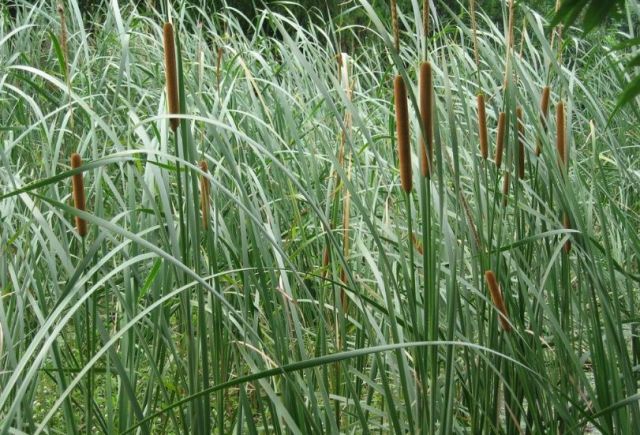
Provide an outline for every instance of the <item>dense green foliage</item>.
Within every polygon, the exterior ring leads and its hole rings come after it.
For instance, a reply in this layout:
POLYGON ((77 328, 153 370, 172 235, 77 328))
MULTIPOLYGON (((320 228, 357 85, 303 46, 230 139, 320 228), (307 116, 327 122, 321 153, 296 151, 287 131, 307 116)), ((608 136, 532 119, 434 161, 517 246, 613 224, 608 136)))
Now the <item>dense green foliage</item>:
POLYGON ((326 23, 300 22, 295 7, 260 10, 252 22, 230 8, 216 15, 202 13, 189 2, 174 2, 170 16, 176 30, 180 114, 168 115, 162 35, 167 12, 161 4, 110 1, 89 14, 74 0, 59 12, 49 1, 0 19, 0 305, 0 433, 418 433, 633 433, 640 423, 638 308, 640 301, 640 130, 635 99, 608 120, 624 85, 626 52, 608 49, 618 38, 613 31, 587 40, 575 29, 565 29, 563 41, 544 15, 518 2, 510 50, 506 7, 478 14, 475 36, 464 3, 450 10, 440 1, 424 36, 419 2, 400 2, 399 51, 395 50, 388 11, 365 0, 352 3, 326 23), (413 192, 400 190, 393 86, 400 73, 408 92, 413 192), (433 177, 421 176, 420 137, 427 129, 420 121, 417 71, 426 58, 433 65, 433 177), (480 158, 477 94, 485 97, 490 158, 480 158), (502 111, 507 119, 503 165, 496 166, 497 119, 502 111), (82 173, 87 210, 74 207, 71 178, 82 173), (495 271, 507 317, 501 317, 499 300, 484 281, 487 270, 495 271), (566 125, 567 157, 556 152, 558 124, 566 125), (548 121, 540 119, 543 87, 551 88, 548 121), (85 219, 90 234, 79 237, 74 219, 85 219), (69 156, 80 153, 85 164, 72 170, 69 156), (181 119, 177 131, 170 129, 170 117, 181 119), (566 117, 555 115, 562 101, 566 117))

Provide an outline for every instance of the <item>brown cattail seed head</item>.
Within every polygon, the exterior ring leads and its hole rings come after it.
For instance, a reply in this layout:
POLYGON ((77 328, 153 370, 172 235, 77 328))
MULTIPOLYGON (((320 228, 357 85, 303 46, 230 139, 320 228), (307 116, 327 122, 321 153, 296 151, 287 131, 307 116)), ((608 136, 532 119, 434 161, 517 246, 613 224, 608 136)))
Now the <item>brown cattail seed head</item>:
POLYGON ((508 314, 501 290, 497 282, 496 278, 492 270, 487 270, 485 273, 485 280, 489 289, 491 296, 493 302, 500 314, 499 320, 502 328, 507 332, 511 332, 512 328, 508 320, 508 314))
POLYGON ((414 247, 419 254, 422 255, 423 255, 424 251, 423 247, 419 240, 418 241, 417 237, 415 233, 412 233, 412 240, 414 247))
POLYGON ((485 102, 484 95, 481 93, 477 95, 478 122, 479 130, 479 134, 480 148, 482 159, 485 160, 488 158, 488 145, 487 132, 486 119, 485 102))
POLYGON ((495 155, 495 163, 497 168, 500 168, 502 163, 504 147, 505 132, 506 124, 506 112, 500 112, 498 120, 497 137, 497 141, 495 155))
MULTIPOLYGON (((74 205, 78 210, 85 211, 86 209, 85 197, 83 179, 83 173, 77 173, 72 176, 72 186, 74 205)), ((76 215, 75 219, 77 231, 81 237, 85 237, 87 233, 87 228, 86 221, 76 215)), ((82 164, 82 159, 78 153, 73 153, 71 156, 71 169, 78 169, 82 164)))
POLYGON ((566 165, 566 138, 565 121, 564 104, 561 100, 557 105, 556 114, 556 128, 557 126, 556 142, 557 150, 561 167, 564 169, 566 165))
POLYGON ((431 169, 433 166, 433 134, 432 111, 433 92, 432 75, 432 70, 429 62, 425 62, 421 64, 420 71, 419 87, 420 97, 420 110, 421 118, 424 130, 424 135, 421 135, 420 149, 421 159, 421 175, 424 177, 430 177, 431 169))
MULTIPOLYGON (((548 131, 547 130, 547 122, 549 106, 550 92, 550 88, 551 87, 547 86, 543 88, 540 107, 540 121, 544 132, 548 131)), ((536 156, 540 155, 542 148, 542 143, 541 139, 538 139, 535 152, 536 156)))
POLYGON ((411 153, 410 154, 409 131, 409 125, 406 88, 402 76, 398 75, 395 79, 394 86, 395 101, 396 121, 400 174, 402 187, 405 192, 410 193, 412 188, 411 153))
POLYGON ((525 131, 523 119, 523 109, 519 106, 516 111, 517 115, 517 122, 518 144, 518 175, 520 179, 525 179, 525 152, 524 137, 525 131))
MULTIPOLYGON (((178 80, 175 48, 173 27, 171 23, 168 22, 163 25, 163 41, 164 49, 165 71, 169 114, 174 115, 179 114, 178 80)), ((180 120, 176 118, 171 118, 170 123, 172 130, 175 132, 179 126, 180 120)))
MULTIPOLYGON (((209 180, 204 175, 200 175, 200 200, 202 216, 202 221, 204 229, 208 228, 209 217, 209 213, 210 187, 209 180)), ((208 172, 208 166, 207 161, 203 160, 199 162, 199 167, 206 175, 208 172)))
MULTIPOLYGON (((571 229, 571 225, 569 215, 566 213, 564 213, 563 218, 563 225, 566 230, 571 229)), ((571 250, 572 245, 570 240, 567 240, 563 248, 565 253, 569 253, 571 250)))

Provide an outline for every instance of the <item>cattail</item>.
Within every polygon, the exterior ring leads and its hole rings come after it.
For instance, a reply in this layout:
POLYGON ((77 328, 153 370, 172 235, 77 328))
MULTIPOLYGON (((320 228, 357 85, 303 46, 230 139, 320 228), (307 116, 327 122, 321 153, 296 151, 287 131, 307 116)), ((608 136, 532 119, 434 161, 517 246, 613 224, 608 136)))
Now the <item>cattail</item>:
POLYGON ((518 175, 520 179, 525 179, 525 146, 524 141, 525 129, 523 119, 523 110, 521 106, 518 106, 516 111, 517 117, 517 122, 518 144, 518 175))
MULTIPOLYGON (((542 93, 540 109, 541 110, 540 117, 540 121, 544 132, 546 133, 547 129, 547 122, 549 105, 550 93, 550 87, 546 85, 543 89, 542 93)), ((542 149, 542 141, 539 137, 536 143, 536 148, 535 152, 536 156, 540 156, 542 149)))
POLYGON ((412 190, 412 182, 411 159, 409 137, 409 124, 407 102, 407 97, 405 85, 402 76, 398 75, 395 79, 394 85, 395 101, 396 120, 398 147, 399 161, 401 182, 403 190, 409 194, 412 190))
MULTIPOLYGON (((86 211, 85 196, 83 178, 82 172, 72 175, 72 185, 74 205, 77 210, 86 211)), ((78 216, 76 216, 75 219, 77 231, 80 237, 85 237, 87 233, 87 228, 86 221, 78 216)), ((82 164, 82 159, 78 153, 73 153, 71 156, 71 169, 78 169, 82 164)))
POLYGON ((486 120, 485 101, 484 96, 481 92, 477 97, 478 120, 479 132, 480 148, 482 159, 485 160, 488 158, 488 146, 487 131, 486 120))
POLYGON ((475 59, 476 68, 479 70, 480 67, 479 62, 478 43, 477 34, 476 11, 475 13, 475 0, 470 0, 470 15, 472 31, 473 43, 474 61, 475 59))
POLYGON ((420 91, 420 112, 424 130, 425 137, 421 136, 420 148, 421 154, 421 175, 424 177, 430 177, 431 171, 433 164, 433 138, 432 107, 433 95, 432 72, 430 62, 423 62, 420 68, 419 93, 420 91))
POLYGON ((412 240, 414 247, 419 254, 422 255, 423 255, 424 251, 422 244, 418 239, 415 233, 412 233, 412 240))
POLYGON ((502 203, 503 207, 506 207, 508 198, 508 194, 510 185, 510 173, 506 171, 503 181, 502 191, 503 199, 502 203))
POLYGON ((504 76, 503 83, 503 89, 507 90, 511 68, 511 55, 514 43, 514 12, 515 8, 514 4, 514 0, 509 0, 508 25, 507 33, 504 37, 507 39, 506 46, 506 60, 504 76))
POLYGON ((323 252, 322 266, 322 270, 324 270, 324 277, 328 273, 328 269, 330 260, 330 248, 328 244, 326 245, 323 252))
MULTIPOLYGON (((209 218, 210 198, 210 186, 208 178, 204 175, 200 175, 200 200, 202 216, 202 221, 205 231, 208 227, 209 218)), ((199 167, 204 174, 208 174, 208 163, 204 160, 199 161, 199 167)))
MULTIPOLYGON (((568 160, 568 149, 566 145, 566 131, 564 107, 564 103, 560 101, 557 106, 556 115, 556 122, 557 132, 556 143, 560 166, 563 173, 567 170, 568 160)), ((570 220, 568 214, 565 212, 563 216, 563 225, 565 229, 571 229, 570 220)), ((571 249, 571 242, 567 241, 563 248, 566 253, 569 253, 571 249)))
MULTIPOLYGON (((563 27, 560 22, 552 31, 550 45, 553 48, 555 42, 557 41, 557 63, 562 65, 562 39, 563 27)), ((561 0, 556 1, 555 9, 556 15, 561 7, 561 0)))
MULTIPOLYGON (((564 228, 568 230, 571 229, 571 225, 569 215, 565 212, 563 216, 563 224, 564 228)), ((571 250, 572 245, 570 240, 567 240, 563 248, 565 253, 569 253, 571 250)))
POLYGON ((57 11, 59 15, 60 19, 61 30, 60 37, 60 43, 62 51, 64 62, 65 72, 65 77, 68 81, 68 43, 67 28, 66 24, 64 4, 62 2, 58 2, 57 11))
POLYGON ((499 112, 498 124, 496 145, 495 158, 495 163, 498 170, 501 166, 503 157, 504 144, 506 123, 506 112, 499 112))
POLYGON ((556 140, 556 145, 559 158, 559 162, 563 170, 566 169, 567 158, 566 147, 566 136, 565 123, 564 104, 561 100, 557 105, 556 114, 556 125, 557 129, 556 140))
POLYGON ((503 330, 507 332, 511 332, 512 328, 509 322, 508 314, 507 310, 500 287, 497 282, 496 278, 492 270, 487 270, 485 273, 485 280, 489 289, 491 296, 493 302, 496 307, 500 313, 499 321, 503 330))
POLYGON ((391 0, 391 15, 393 31, 394 41, 394 45, 397 52, 399 52, 400 46, 400 42, 399 27, 397 11, 397 4, 396 0, 391 0))
POLYGON ((429 6, 430 0, 423 0, 423 26, 425 38, 428 36, 429 32, 429 6))
MULTIPOLYGON (((178 84, 176 58, 173 27, 171 23, 168 22, 163 25, 163 39, 164 49, 165 71, 169 114, 174 115, 179 114, 178 84)), ((170 118, 170 124, 172 129, 175 133, 181 121, 177 118, 170 118)))

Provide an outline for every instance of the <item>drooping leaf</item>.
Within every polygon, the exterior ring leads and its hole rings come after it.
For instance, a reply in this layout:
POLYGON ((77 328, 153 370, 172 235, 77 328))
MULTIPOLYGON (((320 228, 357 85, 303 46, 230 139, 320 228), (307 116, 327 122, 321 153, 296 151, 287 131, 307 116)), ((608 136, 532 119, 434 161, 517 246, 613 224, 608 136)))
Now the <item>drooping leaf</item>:
POLYGON ((551 26, 562 24, 569 26, 574 25, 580 16, 582 16, 582 27, 585 32, 589 32, 601 25, 609 18, 615 15, 624 4, 624 0, 564 0, 550 23, 551 26))
POLYGON ((612 118, 618 110, 623 106, 631 101, 640 94, 640 76, 635 76, 629 84, 625 89, 620 96, 617 104, 615 109, 611 116, 612 118))

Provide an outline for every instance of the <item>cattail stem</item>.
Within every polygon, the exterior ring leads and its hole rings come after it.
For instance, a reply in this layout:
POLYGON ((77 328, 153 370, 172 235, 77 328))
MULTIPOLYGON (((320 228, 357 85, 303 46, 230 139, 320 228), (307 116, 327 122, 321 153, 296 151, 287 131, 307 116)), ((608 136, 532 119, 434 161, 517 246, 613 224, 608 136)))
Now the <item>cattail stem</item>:
MULTIPOLYGON (((550 86, 545 86, 542 92, 540 108, 540 120, 543 130, 546 134, 548 128, 547 123, 548 113, 549 109, 550 91, 550 86)), ((539 137, 536 143, 536 148, 535 152, 536 156, 540 156, 542 149, 542 141, 539 137)))
POLYGON ((501 166, 503 157, 504 147, 505 134, 506 122, 506 113, 500 111, 498 121, 497 135, 495 155, 495 163, 498 170, 501 166))
MULTIPOLYGON (((345 187, 343 197, 343 254, 345 259, 348 258, 350 250, 350 210, 351 196, 350 191, 345 187)), ((344 288, 341 288, 341 302, 343 311, 346 313, 348 309, 348 305, 349 301, 344 288)), ((341 280, 345 287, 348 283, 348 278, 346 269, 342 268, 341 275, 341 280)), ((347 178, 350 178, 352 167, 352 161, 349 157, 348 162, 347 178)))
POLYGON ((488 157, 488 141, 487 136, 486 115, 484 94, 481 93, 477 95, 478 122, 479 130, 479 134, 480 150, 482 158, 485 161, 488 157))
POLYGON ((488 269, 485 273, 485 280, 489 289, 491 296, 493 302, 500 314, 499 320, 502 328, 504 331, 509 332, 512 330, 509 320, 507 309, 504 300, 500 287, 497 282, 494 272, 488 269))
POLYGON ((433 122, 432 120, 433 94, 432 71, 430 62, 425 62, 421 64, 420 71, 419 89, 420 95, 420 110, 421 118, 424 130, 424 135, 421 135, 420 149, 421 159, 421 175, 424 177, 430 177, 431 172, 433 165, 433 122))
MULTIPOLYGON (((86 210, 85 196, 83 178, 82 172, 72 175, 72 189, 73 193, 74 207, 82 211, 86 210)), ((86 221, 78 216, 76 216, 75 219, 77 231, 81 238, 87 236, 87 226, 86 221)), ((73 153, 71 156, 71 169, 78 169, 82 164, 82 159, 78 153, 73 153)))
POLYGON ((515 4, 514 0, 509 0, 508 11, 508 50, 512 49, 514 45, 514 36, 515 4))
POLYGON ((505 69, 503 83, 503 89, 507 90, 507 86, 509 82, 509 77, 511 69, 511 55, 514 43, 514 15, 515 9, 514 0, 509 0, 508 25, 507 34, 505 35, 506 41, 506 56, 505 69))
POLYGON ((395 100, 396 122, 398 146, 399 164, 402 189, 409 194, 412 190, 412 178, 411 161, 409 131, 409 124, 406 88, 402 76, 398 75, 395 79, 394 86, 395 100))
MULTIPOLYGON (((163 25, 163 41, 164 49, 165 71, 166 82, 168 103, 168 107, 170 115, 175 115, 179 114, 179 106, 178 83, 176 57, 173 27, 171 23, 168 22, 163 25)), ((170 125, 174 133, 178 127, 180 122, 179 118, 170 118, 170 125)))
MULTIPOLYGON (((202 175, 200 177, 200 201, 202 216, 202 223, 205 230, 208 228, 209 217, 210 201, 210 185, 209 180, 206 176, 202 175)), ((208 163, 204 160, 200 160, 199 166, 202 172, 208 175, 208 163)))
POLYGON ((517 117, 517 123, 518 145, 518 175, 521 180, 525 178, 525 139, 524 141, 525 130, 523 118, 523 110, 521 106, 518 106, 516 111, 517 117))

